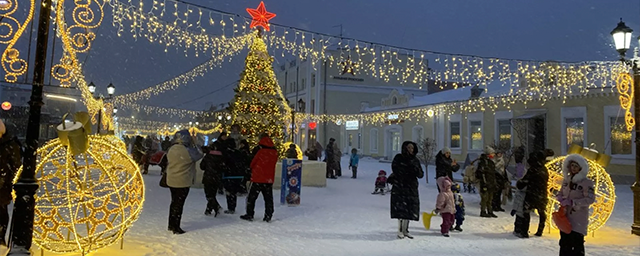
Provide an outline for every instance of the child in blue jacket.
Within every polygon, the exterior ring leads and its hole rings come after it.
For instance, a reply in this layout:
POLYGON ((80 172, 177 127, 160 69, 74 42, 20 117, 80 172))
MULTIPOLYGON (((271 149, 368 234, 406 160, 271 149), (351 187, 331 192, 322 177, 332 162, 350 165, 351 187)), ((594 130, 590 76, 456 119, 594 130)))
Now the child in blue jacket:
POLYGON ((359 161, 359 157, 357 154, 357 149, 355 148, 353 148, 351 152, 350 162, 349 167, 352 171, 352 179, 356 179, 357 177, 357 169, 359 161))

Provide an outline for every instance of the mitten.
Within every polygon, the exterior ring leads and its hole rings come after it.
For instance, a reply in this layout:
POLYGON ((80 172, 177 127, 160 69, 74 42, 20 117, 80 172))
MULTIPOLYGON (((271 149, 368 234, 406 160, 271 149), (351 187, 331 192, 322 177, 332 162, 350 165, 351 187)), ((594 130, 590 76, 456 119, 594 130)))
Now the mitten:
POLYGON ((435 209, 434 211, 437 216, 440 212, 440 210, 439 209, 435 209))

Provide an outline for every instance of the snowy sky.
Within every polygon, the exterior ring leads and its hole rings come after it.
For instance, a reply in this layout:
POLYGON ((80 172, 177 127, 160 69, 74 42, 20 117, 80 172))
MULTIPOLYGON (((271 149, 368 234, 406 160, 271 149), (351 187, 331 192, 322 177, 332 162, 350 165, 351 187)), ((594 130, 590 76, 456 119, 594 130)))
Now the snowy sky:
MULTIPOLYGON (((447 1, 369 0, 365 1, 345 0, 274 0, 265 2, 267 10, 278 14, 271 22, 329 34, 339 34, 339 28, 333 26, 343 24, 343 36, 381 43, 427 50, 495 57, 544 60, 612 60, 618 57, 611 45, 610 32, 621 17, 633 29, 640 31, 640 1, 622 0, 607 0, 562 1, 552 0, 524 1, 500 0, 472 1, 447 1)), ((181 50, 174 48, 165 53, 162 46, 142 40, 134 41, 130 33, 126 32, 119 38, 111 24, 111 12, 108 6, 103 25, 97 32, 98 37, 85 63, 85 74, 88 80, 94 81, 103 92, 110 81, 118 88, 116 94, 136 91, 171 78, 207 60, 203 55, 196 59, 192 53, 187 58, 181 50)), ((141 103, 159 106, 200 110, 211 104, 226 102, 233 96, 233 86, 223 87, 239 78, 246 52, 242 52, 236 58, 192 83, 177 90, 160 95, 147 102, 141 103)), ((254 0, 188 0, 194 3, 229 12, 247 16, 245 7, 255 8, 260 1, 254 0)), ((61 51, 58 43, 56 56, 61 51)), ((88 55, 81 55, 79 59, 83 59, 88 55)))

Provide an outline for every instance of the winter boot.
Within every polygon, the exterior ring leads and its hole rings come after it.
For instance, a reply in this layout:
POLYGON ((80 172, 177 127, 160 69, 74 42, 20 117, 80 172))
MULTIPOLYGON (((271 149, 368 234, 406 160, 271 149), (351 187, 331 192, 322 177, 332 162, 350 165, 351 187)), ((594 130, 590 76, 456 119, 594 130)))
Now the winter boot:
POLYGON ((459 226, 461 225, 456 225, 454 229, 455 230, 461 232, 464 230, 459 226))
POLYGON ((264 216, 263 221, 268 223, 271 222, 272 217, 270 216, 264 216))
POLYGON ((487 218, 492 217, 484 211, 481 211, 480 216, 481 217, 487 218))
POLYGON ((187 231, 182 230, 180 227, 176 227, 178 228, 175 228, 171 231, 173 231, 173 234, 180 235, 178 234, 183 234, 187 231))
POLYGON ((541 237, 543 233, 545 226, 545 224, 544 223, 540 223, 538 227, 538 229, 536 233, 535 232, 535 236, 541 237))
POLYGON ((241 218, 241 219, 249 221, 253 221, 253 216, 251 216, 246 214, 239 217, 241 218))
POLYGON ((398 222, 398 231, 397 236, 399 239, 403 239, 405 236, 404 237, 403 226, 403 220, 399 219, 398 222))
POLYGON ((499 217, 492 212, 491 210, 487 215, 492 218, 497 218, 499 217))
POLYGON ((225 210, 224 213, 227 214, 233 214, 236 212, 232 210, 225 210))
POLYGON ((450 237, 449 233, 443 233, 442 235, 445 237, 450 237))
POLYGON ((409 230, 408 232, 409 220, 403 220, 402 227, 403 225, 403 235, 408 238, 411 239, 415 238, 414 237, 410 235, 409 230))

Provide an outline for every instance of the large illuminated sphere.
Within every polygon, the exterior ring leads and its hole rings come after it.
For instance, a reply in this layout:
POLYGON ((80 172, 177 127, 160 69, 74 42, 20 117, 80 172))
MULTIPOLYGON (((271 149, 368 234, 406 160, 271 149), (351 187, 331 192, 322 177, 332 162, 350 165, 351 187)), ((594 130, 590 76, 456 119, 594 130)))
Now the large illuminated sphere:
MULTIPOLYGON (((594 161, 586 159, 589 165, 589 172, 587 177, 594 182, 595 194, 595 201, 590 207, 590 211, 588 232, 594 232, 603 226, 610 217, 615 205, 615 188, 610 176, 603 167, 594 161)), ((548 183, 549 189, 548 194, 549 202, 547 206, 547 216, 559 209, 560 205, 556 199, 556 195, 561 188, 563 179, 562 166, 564 160, 567 156, 562 156, 554 159, 546 164, 549 174, 549 179, 548 183)), ((555 224, 548 218, 554 228, 555 224)))
POLYGON ((86 152, 74 157, 58 139, 52 140, 38 149, 38 162, 36 173, 38 178, 39 188, 36 194, 36 201, 33 240, 40 248, 57 253, 79 252, 85 254, 118 242, 140 214, 144 198, 144 184, 137 165, 128 155, 123 146, 115 142, 108 136, 89 136, 89 148, 86 152))

